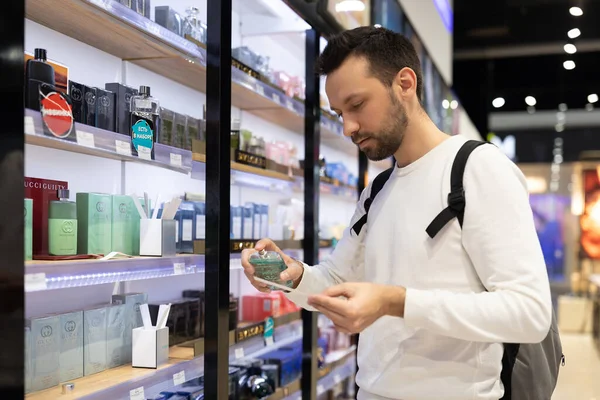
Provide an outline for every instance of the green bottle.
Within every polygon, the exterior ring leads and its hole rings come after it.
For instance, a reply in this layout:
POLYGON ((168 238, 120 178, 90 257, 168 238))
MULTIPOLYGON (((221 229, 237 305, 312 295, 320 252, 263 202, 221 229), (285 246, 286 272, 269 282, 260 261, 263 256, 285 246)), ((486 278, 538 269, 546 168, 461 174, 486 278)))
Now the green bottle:
POLYGON ((48 223, 49 235, 49 254, 58 256, 67 255, 77 255, 77 210, 76 203, 68 200, 69 194, 69 190, 58 190, 58 201, 51 201, 49 205, 49 219, 48 223))

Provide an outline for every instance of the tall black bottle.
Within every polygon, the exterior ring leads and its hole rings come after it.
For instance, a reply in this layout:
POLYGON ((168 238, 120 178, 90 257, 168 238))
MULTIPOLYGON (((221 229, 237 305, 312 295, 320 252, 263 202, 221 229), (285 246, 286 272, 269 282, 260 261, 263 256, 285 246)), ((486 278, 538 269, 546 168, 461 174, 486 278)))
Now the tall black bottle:
POLYGON ((38 111, 40 110, 40 95, 39 93, 41 84, 55 85, 55 72, 53 67, 47 63, 47 54, 46 49, 36 48, 34 54, 34 60, 28 60, 26 64, 26 70, 25 107, 31 109, 38 111))

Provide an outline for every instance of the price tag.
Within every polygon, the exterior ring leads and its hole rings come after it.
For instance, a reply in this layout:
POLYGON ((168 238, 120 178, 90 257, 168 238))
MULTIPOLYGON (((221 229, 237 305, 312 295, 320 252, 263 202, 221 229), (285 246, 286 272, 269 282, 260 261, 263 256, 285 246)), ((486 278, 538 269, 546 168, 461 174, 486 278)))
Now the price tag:
POLYGON ((150 160, 152 159, 151 154, 151 148, 150 148, 143 146, 138 146, 137 149, 139 158, 150 160))
POLYGON ((263 96, 265 96, 264 88, 261 84, 257 83, 256 89, 257 93, 258 93, 263 96))
POLYGON ((272 96, 272 100, 277 103, 280 104, 281 104, 281 100, 279 95, 277 93, 273 93, 272 96))
POLYGON ((334 381, 336 385, 340 383, 342 380, 340 375, 339 374, 335 374, 334 377, 334 381))
POLYGON ((186 270, 185 264, 183 263, 174 263, 174 275, 180 275, 185 274, 186 270))
POLYGON ((175 166, 180 167, 182 166, 182 155, 180 154, 170 153, 170 164, 175 166))
POLYGON ((295 111, 292 100, 290 99, 286 99, 286 107, 291 111, 295 112, 295 111))
POLYGON ((236 348, 235 353, 235 358, 238 359, 244 358, 244 351, 243 347, 238 347, 240 348, 236 348))
POLYGON ((82 146, 91 148, 95 148, 94 137, 94 135, 90 133, 82 131, 77 131, 76 133, 77 139, 77 143, 82 146))
POLYGON ((24 130, 25 134, 34 135, 35 133, 35 127, 33 117, 29 116, 25 116, 24 121, 24 130))
POLYGON ((265 338, 265 345, 268 346, 272 346, 274 344, 274 340, 272 336, 270 336, 265 338))
POLYGON ((317 394, 320 395, 324 393, 325 391, 325 389, 323 385, 321 384, 320 383, 317 387, 317 394))
POLYGON ((130 390, 130 400, 145 400, 145 398, 144 389, 143 386, 132 390, 130 390))
POLYGON ((115 140, 115 145, 117 154, 129 156, 131 156, 131 146, 129 142, 127 142, 120 140, 115 140))
POLYGON ((32 274, 25 274, 25 291, 27 292, 45 290, 47 289, 46 277, 45 273, 36 273, 32 274))
POLYGON ((173 375, 173 381, 175 386, 181 385, 185 383, 186 382, 185 375, 185 371, 182 371, 173 375))

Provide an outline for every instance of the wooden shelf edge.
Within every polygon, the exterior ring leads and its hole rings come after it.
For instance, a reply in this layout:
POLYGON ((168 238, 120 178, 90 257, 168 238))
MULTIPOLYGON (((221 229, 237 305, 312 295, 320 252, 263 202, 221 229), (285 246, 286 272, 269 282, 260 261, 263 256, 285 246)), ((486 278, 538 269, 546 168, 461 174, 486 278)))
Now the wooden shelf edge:
MULTIPOLYGON (((282 173, 275 171, 264 169, 254 167, 243 164, 238 163, 231 161, 231 169, 233 170, 251 174, 280 180, 288 182, 293 182, 294 178, 282 173)), ((206 155, 199 153, 192 153, 192 157, 193 161, 202 163, 206 163, 206 155)))

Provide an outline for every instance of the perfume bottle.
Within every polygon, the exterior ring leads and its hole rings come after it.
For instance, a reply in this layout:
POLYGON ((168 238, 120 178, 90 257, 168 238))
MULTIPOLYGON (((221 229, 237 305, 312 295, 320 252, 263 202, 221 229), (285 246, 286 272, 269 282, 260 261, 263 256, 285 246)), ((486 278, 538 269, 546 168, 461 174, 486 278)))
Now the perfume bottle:
POLYGON ((242 361, 238 361, 232 366, 240 368, 241 372, 241 376, 239 380, 239 399, 242 400, 263 399, 271 395, 274 391, 268 381, 268 377, 260 369, 261 361, 244 360, 242 361))
POLYGON ((77 210, 76 203, 68 200, 69 196, 69 190, 63 189, 59 189, 57 193, 59 200, 50 202, 49 207, 48 232, 48 238, 49 254, 58 256, 67 255, 77 255, 77 210))
MULTIPOLYGON (((272 282, 290 287, 293 285, 293 281, 283 281, 280 279, 280 275, 287 267, 285 263, 278 252, 262 250, 252 254, 249 260, 250 264, 254 267, 256 276, 272 282)), ((274 287, 269 287, 274 290, 278 290, 274 287)))
POLYGON ((149 86, 140 86, 139 94, 132 97, 130 107, 131 115, 130 128, 131 126, 132 154, 145 159, 154 159, 154 144, 156 141, 156 130, 159 125, 159 101, 151 96, 151 91, 149 86))
POLYGON ((207 27, 198 19, 199 9, 196 7, 190 7, 186 9, 187 15, 185 19, 183 29, 183 33, 184 37, 187 35, 198 42, 206 44, 207 27))
POLYGON ((55 85, 55 74, 54 69, 51 65, 47 63, 47 54, 46 49, 36 48, 34 52, 34 60, 28 60, 26 64, 26 76, 25 107, 31 109, 40 111, 40 87, 42 84, 55 85))

